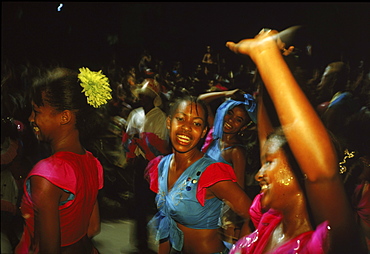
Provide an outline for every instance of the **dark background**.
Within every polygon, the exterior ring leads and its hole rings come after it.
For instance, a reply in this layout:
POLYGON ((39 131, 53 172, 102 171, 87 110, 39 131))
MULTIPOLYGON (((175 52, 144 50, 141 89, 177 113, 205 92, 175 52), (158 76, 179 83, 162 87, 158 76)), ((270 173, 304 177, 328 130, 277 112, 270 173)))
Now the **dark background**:
POLYGON ((224 45, 227 40, 235 41, 254 36, 264 27, 282 30, 294 25, 304 25, 307 29, 304 35, 313 46, 313 53, 319 65, 325 65, 329 62, 337 60, 347 60, 355 63, 362 59, 368 62, 370 41, 370 3, 328 3, 308 2, 304 3, 234 2, 202 2, 198 3, 192 2, 159 3, 151 2, 94 2, 90 3, 76 2, 64 2, 61 11, 57 11, 60 2, 2 2, 2 60, 7 59, 17 64, 25 62, 40 63, 62 63, 72 68, 83 66, 88 66, 92 69, 108 65, 114 57, 120 66, 137 65, 140 55, 147 48, 152 56, 169 64, 177 60, 182 62, 184 66, 191 69, 200 62, 207 45, 211 45, 213 50, 232 62, 237 62, 241 58, 230 52, 224 45))

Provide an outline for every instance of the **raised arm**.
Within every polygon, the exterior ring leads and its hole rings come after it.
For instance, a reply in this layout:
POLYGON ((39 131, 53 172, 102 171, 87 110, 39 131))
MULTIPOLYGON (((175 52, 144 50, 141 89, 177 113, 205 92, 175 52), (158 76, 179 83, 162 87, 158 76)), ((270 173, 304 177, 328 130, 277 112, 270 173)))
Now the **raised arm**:
POLYGON ((208 113, 209 117, 208 118, 209 126, 212 127, 214 123, 214 115, 209 105, 211 102, 217 99, 231 97, 236 93, 240 90, 239 89, 235 89, 233 90, 222 91, 216 92, 210 92, 204 93, 199 95, 198 98, 206 103, 209 114, 208 113))
POLYGON ((259 94, 257 99, 258 107, 257 116, 258 128, 257 128, 260 147, 260 153, 266 141, 268 135, 273 132, 273 128, 269 118, 268 119, 267 112, 265 106, 264 99, 263 101, 265 91, 263 86, 262 85, 259 89, 259 94))
POLYGON ((257 66, 258 70, 275 107, 280 121, 293 152, 303 171, 311 181, 315 181, 322 177, 330 177, 337 174, 337 159, 329 136, 323 124, 298 84, 295 80, 286 63, 282 56, 278 43, 276 41, 278 34, 275 30, 261 33, 251 40, 243 40, 237 44, 229 43, 227 45, 231 50, 249 55, 257 66), (313 148, 311 149, 300 149, 303 147, 313 148), (313 163, 316 169, 312 170, 313 163))
MULTIPOLYGON (((282 56, 281 50, 284 45, 279 39, 278 31, 263 30, 253 39, 242 40, 238 43, 229 42, 225 45, 236 53, 249 55, 256 65, 266 88, 271 98, 291 149, 303 173, 306 177, 306 187, 308 200, 312 208, 316 223, 328 220, 331 227, 331 244, 334 248, 332 253, 341 253, 352 246, 362 246, 360 241, 361 237, 354 219, 354 215, 347 199, 338 169, 336 154, 326 129, 307 98, 294 78, 282 56)), ((287 29, 283 33, 293 32, 287 29)))
POLYGON ((235 90, 230 90, 215 92, 211 92, 200 94, 198 97, 199 99, 205 101, 203 102, 209 103, 216 99, 223 98, 232 97, 235 93, 239 91, 239 89, 233 89, 235 90))

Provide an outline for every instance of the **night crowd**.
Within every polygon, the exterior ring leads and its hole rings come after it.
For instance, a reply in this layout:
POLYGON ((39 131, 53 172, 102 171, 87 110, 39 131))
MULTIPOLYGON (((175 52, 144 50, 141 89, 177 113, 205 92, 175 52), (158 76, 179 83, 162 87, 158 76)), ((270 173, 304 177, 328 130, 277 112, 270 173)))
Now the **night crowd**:
MULTIPOLYGON (((265 40, 274 35, 273 31, 263 30, 254 39, 227 45, 231 51, 252 57, 236 67, 212 50, 211 46, 205 46, 205 53, 195 67, 183 66, 182 62, 165 63, 146 50, 138 61, 123 67, 114 61, 98 70, 79 70, 84 76, 65 69, 63 65, 53 66, 25 64, 15 66, 7 59, 2 61, 1 104, 1 213, 2 253, 32 253, 25 250, 33 248, 34 253, 48 253, 56 246, 63 246, 56 253, 99 253, 89 242, 99 231, 99 220, 130 218, 136 221, 135 236, 138 253, 152 253, 148 246, 148 232, 154 229, 160 253, 283 253, 289 249, 299 248, 293 244, 295 238, 312 231, 298 240, 307 246, 316 246, 318 253, 370 253, 370 72, 368 59, 356 60, 339 58, 333 59, 324 66, 316 64, 312 59, 312 48, 307 45, 298 46, 275 43, 281 56, 267 50, 270 55, 253 53, 255 40, 265 40), (86 104, 85 93, 64 92, 67 83, 86 78, 86 95, 90 84, 88 79, 96 74, 96 80, 108 80, 104 99, 95 99, 96 105, 87 109, 76 102, 68 102, 68 97, 86 104), (78 217, 85 231, 79 235, 64 222, 53 223, 53 216, 44 212, 54 208, 53 199, 58 200, 60 213, 66 212, 66 218, 78 217), (288 197, 286 203, 294 203, 295 216, 283 210, 289 205, 275 204, 281 196, 274 196, 268 191, 279 185, 291 186, 289 192, 306 197, 305 201, 288 197), (96 196, 80 207, 86 207, 81 218, 75 210, 67 214, 72 200, 79 203, 78 190, 96 196), (289 146, 294 162, 289 157, 263 147, 270 142, 280 142, 281 135, 289 146), (276 158, 284 158, 291 169, 266 176, 260 172, 275 163, 276 158), (86 171, 72 174, 78 184, 70 184, 71 171, 68 161, 73 161, 86 171), (277 223, 274 229, 263 229, 253 214, 263 221, 269 216, 269 224, 277 223), (340 224, 333 215, 333 208, 342 218, 354 217, 346 224, 340 224), (38 205, 35 211, 35 223, 25 222, 32 215, 32 198, 38 205), (302 224, 283 228, 288 216, 302 224), (49 233, 56 228, 65 226, 68 235, 49 233), (302 186, 293 188, 291 182, 301 178, 306 180, 302 186), (56 164, 64 169, 54 177, 48 167, 61 171, 56 164), (84 214, 94 214, 97 206, 99 211, 95 221, 84 214), (357 246, 350 252, 346 243, 352 240, 357 246), (28 235, 23 232, 24 225, 36 231, 28 235), (259 232, 261 241, 269 242, 262 247, 256 244, 259 232), (271 138, 269 128, 278 129, 276 136, 271 138), (269 240, 262 238, 264 230, 273 237, 269 240), (335 200, 327 201, 332 193, 338 193, 335 200), (89 185, 89 190, 81 190, 79 185, 89 185), (252 245, 250 252, 244 252, 247 244, 252 245), (72 156, 88 156, 92 158, 78 159, 72 156), (298 128, 285 127, 299 122, 298 128), (193 201, 182 206, 183 195, 185 200, 193 201), (47 110, 59 112, 46 116, 47 110), (322 203, 318 197, 317 192, 322 193, 322 203), (312 169, 325 165, 321 171, 312 169), (58 83, 59 88, 52 88, 53 83, 58 83), (343 238, 343 226, 348 233, 343 238), (325 229, 330 227, 332 232, 326 233, 325 229), (170 188, 179 191, 171 194, 170 188), (54 244, 53 237, 60 239, 54 244), (47 234, 47 244, 43 238, 47 234)), ((299 253, 309 253, 307 249, 300 249, 299 253)))

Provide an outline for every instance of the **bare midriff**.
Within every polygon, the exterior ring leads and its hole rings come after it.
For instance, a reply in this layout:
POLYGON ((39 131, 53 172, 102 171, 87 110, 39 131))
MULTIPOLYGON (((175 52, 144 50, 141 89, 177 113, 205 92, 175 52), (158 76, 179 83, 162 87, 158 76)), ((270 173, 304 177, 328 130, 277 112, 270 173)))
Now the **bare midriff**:
POLYGON ((182 225, 177 223, 177 225, 184 235, 184 243, 182 253, 187 254, 204 254, 215 253, 223 251, 225 247, 222 241, 219 233, 219 229, 193 229, 182 225))

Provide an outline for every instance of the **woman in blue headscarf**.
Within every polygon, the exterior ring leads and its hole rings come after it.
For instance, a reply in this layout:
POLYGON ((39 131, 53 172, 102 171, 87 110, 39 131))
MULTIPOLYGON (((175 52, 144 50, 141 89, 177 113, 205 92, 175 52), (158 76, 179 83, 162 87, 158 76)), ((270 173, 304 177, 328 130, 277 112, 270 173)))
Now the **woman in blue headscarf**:
MULTIPOLYGON (((202 149, 208 156, 214 159, 228 164, 232 166, 237 177, 237 181, 241 188, 245 190, 247 165, 247 147, 244 141, 244 131, 253 128, 256 123, 257 103, 253 96, 238 89, 227 91, 206 93, 199 96, 200 99, 208 103, 220 98, 227 98, 218 108, 214 117, 211 108, 209 108, 210 113, 208 119, 211 129, 207 136, 206 142, 202 149)), ((226 242, 232 243, 239 237, 240 229, 240 224, 244 221, 237 218, 239 217, 226 205, 223 208, 223 214, 220 223, 224 230, 223 235, 226 242)), ((251 174, 253 179, 253 174, 251 174)))

